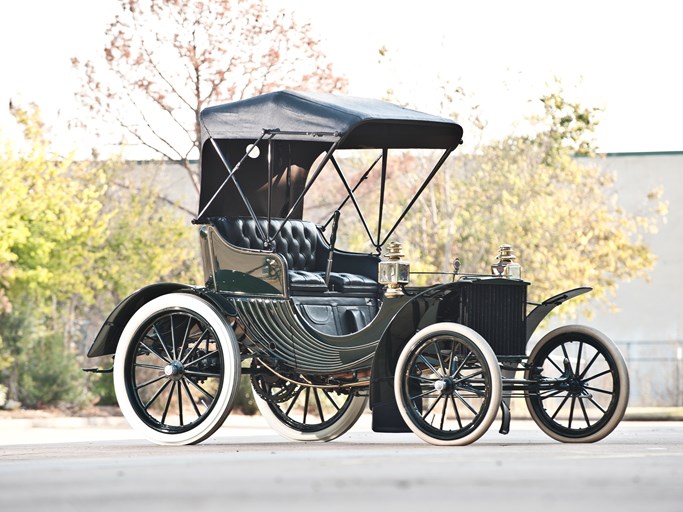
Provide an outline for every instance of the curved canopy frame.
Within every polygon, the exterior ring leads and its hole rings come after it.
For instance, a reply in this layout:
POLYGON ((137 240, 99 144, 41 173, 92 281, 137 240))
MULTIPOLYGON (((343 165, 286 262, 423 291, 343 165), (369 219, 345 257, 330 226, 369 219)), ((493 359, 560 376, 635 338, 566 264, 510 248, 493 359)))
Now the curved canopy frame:
MULTIPOLYGON (((195 223, 204 223, 214 216, 234 216, 302 218, 304 197, 328 162, 332 163, 348 194, 338 209, 351 200, 372 244, 379 252, 452 151, 462 142, 462 128, 452 120, 404 108, 384 101, 327 94, 280 91, 205 109, 199 114, 202 129, 201 148, 201 184, 199 210, 195 223), (383 195, 389 149, 443 149, 444 153, 391 229, 382 238, 383 195), (378 231, 374 238, 353 192, 375 167, 381 159, 381 182, 378 231), (373 149, 382 149, 382 154, 352 188, 333 155, 340 149, 373 149), (324 155, 313 171, 313 164, 320 155, 324 155)), ((261 234, 267 243, 277 235, 261 234)))

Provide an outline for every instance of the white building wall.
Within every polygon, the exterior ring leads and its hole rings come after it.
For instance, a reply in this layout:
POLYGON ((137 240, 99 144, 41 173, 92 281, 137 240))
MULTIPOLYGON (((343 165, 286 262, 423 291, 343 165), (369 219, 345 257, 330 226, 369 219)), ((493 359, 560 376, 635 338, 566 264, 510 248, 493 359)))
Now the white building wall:
MULTIPOLYGON (((683 152, 610 154, 600 158, 585 160, 617 175, 616 189, 619 196, 619 203, 628 213, 642 211, 649 191, 660 186, 663 190, 662 199, 669 201, 669 209, 665 223, 660 224, 658 233, 645 235, 645 241, 658 259, 649 280, 640 279, 620 284, 613 300, 619 310, 610 312, 603 304, 592 303, 593 318, 589 319, 577 317, 574 321, 596 327, 614 340, 623 352, 628 364, 631 381, 631 406, 683 406, 683 152)), ((552 321, 553 326, 568 322, 552 321)))
POLYGON ((678 341, 683 339, 683 247, 683 152, 675 153, 612 154, 600 159, 587 159, 607 171, 616 173, 619 203, 628 213, 642 211, 648 191, 658 187, 663 187, 663 198, 669 202, 669 211, 666 218, 666 223, 660 224, 658 233, 646 235, 645 241, 657 258, 657 262, 650 274, 650 282, 642 279, 620 284, 614 299, 619 312, 610 312, 598 305, 594 308, 595 316, 590 322, 594 326, 609 333, 612 338, 619 341, 678 341))

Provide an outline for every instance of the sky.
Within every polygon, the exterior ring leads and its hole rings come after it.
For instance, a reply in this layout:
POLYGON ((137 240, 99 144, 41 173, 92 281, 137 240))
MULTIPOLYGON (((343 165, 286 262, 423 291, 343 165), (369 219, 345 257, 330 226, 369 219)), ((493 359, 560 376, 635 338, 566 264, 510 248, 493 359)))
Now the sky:
MULTIPOLYGON (((680 59, 683 48, 683 2, 658 0, 606 2, 578 0, 566 1, 463 1, 349 0, 333 3, 310 0, 266 0, 276 6, 293 10, 300 21, 308 21, 338 73, 348 76, 351 95, 382 98, 388 89, 415 108, 438 114, 443 93, 441 87, 446 82, 464 89, 469 107, 477 105, 480 116, 487 122, 486 137, 501 137, 519 130, 524 117, 539 111, 538 97, 550 90, 554 81, 559 80, 568 99, 603 109, 595 137, 601 152, 683 151, 683 135, 678 125, 683 116, 683 66, 680 59), (386 58, 379 65, 379 48, 386 48, 386 58)), ((73 112, 78 81, 71 70, 70 57, 95 58, 104 43, 104 29, 116 12, 117 0, 0 0, 0 132, 13 135, 7 107, 9 101, 38 103, 48 124, 63 127, 73 112)), ((64 144, 77 143, 79 135, 63 130, 64 144)), ((467 112, 463 112, 462 123, 468 136, 467 112)))

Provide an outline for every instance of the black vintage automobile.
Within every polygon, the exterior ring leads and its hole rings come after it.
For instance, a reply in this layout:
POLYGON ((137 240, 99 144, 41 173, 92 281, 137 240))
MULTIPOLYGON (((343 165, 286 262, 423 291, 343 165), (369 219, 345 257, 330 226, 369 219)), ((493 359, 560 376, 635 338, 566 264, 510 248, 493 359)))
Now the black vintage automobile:
POLYGON ((508 433, 511 397, 524 397, 532 418, 552 438, 566 442, 594 442, 608 435, 622 419, 629 396, 628 370, 618 349, 605 335, 587 326, 565 326, 548 333, 527 354, 527 345, 538 324, 556 306, 591 289, 579 288, 558 294, 541 303, 527 302, 527 287, 509 246, 503 246, 490 274, 449 273, 433 275, 443 281, 429 286, 410 286, 410 266, 391 237, 452 151, 462 143, 462 128, 453 121, 375 100, 320 94, 283 91, 205 109, 201 114, 201 191, 197 216, 205 277, 204 286, 160 282, 141 289, 122 301, 105 321, 88 354, 92 357, 114 354, 113 374, 117 399, 128 422, 154 443, 176 445, 199 443, 213 434, 230 414, 242 375, 249 375, 259 410, 277 432, 293 440, 333 440, 351 428, 369 404, 374 432, 412 432, 433 445, 464 445, 479 439, 501 411, 501 433, 508 433), (436 155, 423 181, 389 229, 382 230, 389 154, 413 149, 436 155), (344 199, 323 224, 304 220, 304 198, 322 173, 335 173, 344 199), (352 216, 369 240, 369 253, 345 252, 334 247, 341 214, 352 216), (355 194, 371 174, 378 192, 376 228, 371 228, 355 194), (351 182, 342 168, 344 151, 372 152, 367 170, 351 182))

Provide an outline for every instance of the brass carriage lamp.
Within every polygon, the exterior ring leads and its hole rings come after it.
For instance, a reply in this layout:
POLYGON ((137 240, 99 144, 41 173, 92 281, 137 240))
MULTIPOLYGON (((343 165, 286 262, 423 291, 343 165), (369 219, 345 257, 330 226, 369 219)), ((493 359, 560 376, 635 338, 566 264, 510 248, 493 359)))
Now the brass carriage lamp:
POLYGON ((379 283, 388 286, 384 296, 387 298, 392 298, 402 296, 403 292, 401 286, 409 283, 410 267, 410 263, 401 259, 404 255, 401 252, 401 244, 397 242, 391 242, 388 246, 385 255, 386 259, 378 264, 378 279, 379 283))
POLYGON ((496 256, 497 262, 490 266, 493 275, 513 279, 521 279, 522 268, 520 264, 515 261, 517 258, 512 252, 512 246, 508 244, 503 244, 499 246, 499 254, 496 256))

